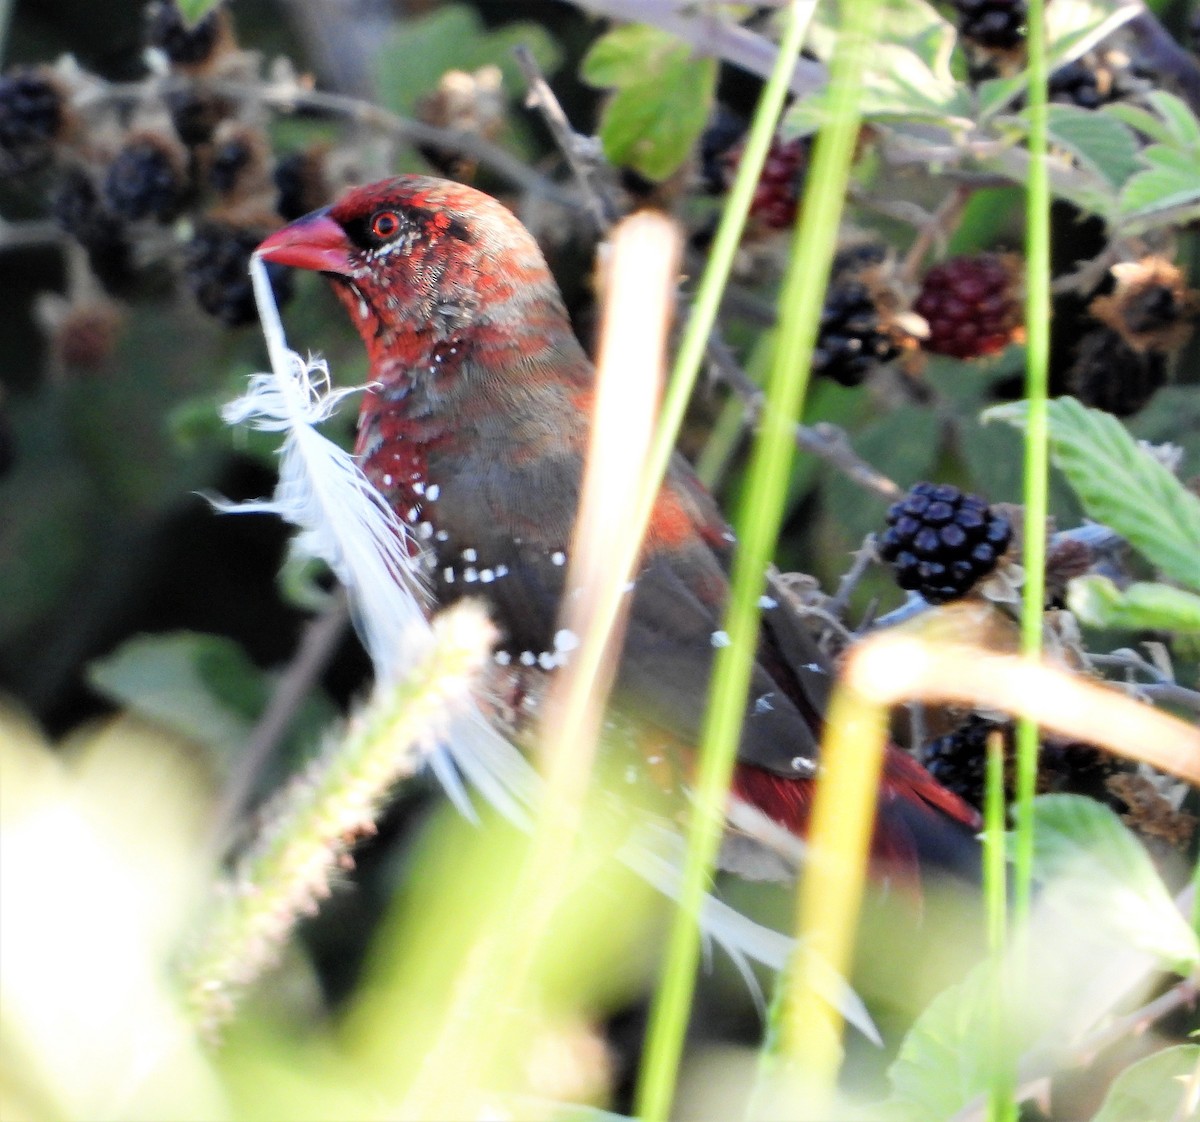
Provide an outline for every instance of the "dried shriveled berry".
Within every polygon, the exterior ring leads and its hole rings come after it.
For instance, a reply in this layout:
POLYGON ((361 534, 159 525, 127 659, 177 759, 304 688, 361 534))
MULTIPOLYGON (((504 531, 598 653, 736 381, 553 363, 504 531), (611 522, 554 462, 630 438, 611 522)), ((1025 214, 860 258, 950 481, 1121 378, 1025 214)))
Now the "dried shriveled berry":
POLYGON ((162 222, 168 221, 178 213, 186 187, 185 174, 181 159, 168 141, 155 134, 143 134, 130 138, 116 155, 106 172, 103 189, 104 199, 109 209, 119 217, 133 221, 149 218, 162 222))
POLYGON ((331 192, 324 172, 324 149, 312 148, 303 151, 292 153, 279 160, 274 169, 272 178, 277 192, 276 211, 285 220, 292 221, 329 202, 331 192))
POLYGON ((61 90, 51 79, 36 71, 24 71, 11 74, 0 80, 0 173, 15 174, 30 171, 46 161, 51 154, 53 142, 62 132, 66 119, 65 99, 61 90))
POLYGON ((67 170, 57 185, 51 200, 51 211, 61 227, 85 248, 93 271, 107 290, 114 292, 124 292, 134 279, 133 255, 124 222, 107 208, 95 183, 89 174, 81 168, 74 167, 67 170))
POLYGON ((851 279, 830 285, 822 311, 818 336, 813 356, 813 370, 847 386, 859 385, 873 367, 891 361, 901 352, 891 336, 880 329, 880 314, 868 288, 860 281, 851 279))
POLYGON ((887 528, 881 535, 878 546, 880 557, 892 566, 897 583, 905 589, 917 592, 931 603, 941 603, 964 596, 975 583, 993 571, 1011 539, 1011 527, 1007 519, 993 510, 982 497, 964 493, 950 484, 917 483, 903 499, 893 504, 887 514, 887 528))
POLYGON ((981 47, 991 50, 1011 50, 1022 45, 1024 41, 1027 10, 1025 0, 954 0, 958 30, 961 37, 981 47))
POLYGON ((1148 256, 1138 261, 1119 263, 1111 268, 1105 294, 1096 297, 1088 307, 1088 313, 1120 336, 1128 346, 1137 351, 1169 352, 1183 345, 1191 335, 1195 322, 1200 316, 1200 295, 1186 287, 1182 271, 1172 261, 1156 256, 1148 256))
MULTIPOLYGON (((254 229, 216 222, 206 222, 197 229, 185 252, 185 278, 197 301, 206 312, 231 327, 253 322, 256 317, 255 303, 248 270, 251 253, 268 233, 266 229, 254 229)), ((291 297, 292 279, 289 270, 267 263, 267 269, 277 301, 282 304, 291 297)))
POLYGON ((173 65, 186 68, 202 66, 213 58, 226 32, 222 22, 228 18, 220 8, 211 11, 191 25, 187 22, 173 0, 158 0, 147 8, 146 40, 148 45, 162 51, 173 65))
POLYGON ((169 91, 166 96, 166 104, 175 131, 182 143, 190 148, 210 142, 218 126, 232 111, 228 102, 205 89, 193 87, 169 91))
POLYGON ((931 268, 926 275, 913 309, 928 322, 929 334, 923 345, 929 352, 969 359, 999 352, 1010 342, 1019 323, 1019 311, 1013 278, 1013 267, 1007 259, 996 253, 949 260, 931 268))
POLYGON ((1074 361, 1067 375, 1068 385, 1072 393, 1087 405, 1107 411, 1119 416, 1130 416, 1140 411, 1167 381, 1167 362, 1165 353, 1153 350, 1135 350, 1114 330, 1100 326, 1083 337, 1076 348, 1074 361))
POLYGON ((1047 89, 1049 100, 1059 103, 1072 104, 1085 109, 1096 109, 1107 100, 1102 94, 1096 73, 1081 60, 1076 60, 1058 69, 1050 75, 1047 89))

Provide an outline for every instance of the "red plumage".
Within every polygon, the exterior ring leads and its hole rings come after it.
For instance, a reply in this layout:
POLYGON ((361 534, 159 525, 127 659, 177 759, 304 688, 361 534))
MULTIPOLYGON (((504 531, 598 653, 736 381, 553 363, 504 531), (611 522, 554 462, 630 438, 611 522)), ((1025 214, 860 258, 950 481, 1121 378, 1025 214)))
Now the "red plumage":
MULTIPOLYGON (((360 414, 357 450, 366 472, 427 552, 436 599, 443 604, 467 594, 484 596, 503 633, 503 653, 527 665, 552 652, 590 421, 593 368, 572 333, 562 299, 535 241, 511 213, 492 198, 463 185, 413 175, 350 190, 339 202, 279 230, 259 247, 263 258, 326 273, 368 348, 372 380, 360 414)), ((728 585, 733 538, 714 501, 681 458, 675 458, 654 510, 634 586, 614 704, 685 746, 696 743, 728 585)), ((829 668, 808 632, 783 606, 765 610, 732 792, 797 835, 806 827, 820 726, 830 684, 829 668)), ((976 863, 976 814, 904 752, 892 747, 886 757, 874 848, 877 859, 908 866, 915 860, 966 870, 976 863)))

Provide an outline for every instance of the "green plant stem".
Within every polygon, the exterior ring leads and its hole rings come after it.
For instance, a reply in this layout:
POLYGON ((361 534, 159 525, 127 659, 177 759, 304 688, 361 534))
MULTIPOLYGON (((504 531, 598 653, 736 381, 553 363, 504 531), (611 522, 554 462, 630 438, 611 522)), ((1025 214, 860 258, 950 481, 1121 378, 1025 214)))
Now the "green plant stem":
MULTIPOLYGON (((736 745, 736 731, 726 713, 723 734, 710 730, 718 707, 713 700, 702 744, 696 803, 691 820, 679 907, 674 916, 661 985, 654 1001, 637 1095, 637 1113, 648 1122, 665 1119, 669 1113, 690 1008, 699 953, 698 915, 718 848, 723 820, 723 807, 736 745)), ((676 436, 690 397, 766 155, 787 95, 788 82, 815 7, 815 0, 793 0, 789 7, 776 63, 760 100, 730 196, 722 214, 709 259, 677 355, 650 457, 648 474, 637 525, 644 528, 674 449, 676 436)), ((806 381, 811 340, 807 351, 780 346, 778 354, 794 362, 800 376, 793 390, 791 407, 782 416, 795 418, 806 381)), ((749 659, 754 643, 752 637, 742 639, 745 681, 740 690, 723 687, 726 694, 736 693, 739 700, 723 708, 735 711, 738 724, 747 688, 749 659)), ((757 572, 750 583, 742 576, 742 601, 751 584, 761 586, 770 552, 760 549, 757 572)), ((783 436, 790 451, 792 422, 763 426, 783 436)), ((756 625, 758 592, 753 594, 750 612, 756 625)), ((832 228, 835 232, 842 198, 839 190, 832 228)), ((774 417, 785 403, 777 401, 774 417)))
MULTIPOLYGON (((1025 318, 1027 337, 1026 391, 1028 415, 1024 449, 1024 581, 1021 618, 1021 653, 1029 660, 1041 660, 1045 587, 1045 532, 1048 502, 1048 386, 1050 302, 1050 190, 1047 160, 1047 65, 1043 0, 1030 0, 1027 14, 1029 163, 1026 193, 1026 283, 1025 318)), ((1032 803, 1035 794, 1038 762, 1039 731, 1035 722, 1023 716, 1017 722, 1016 797, 1017 824, 1014 842, 1014 887, 1013 914, 1016 939, 1010 966, 1022 977, 1028 953, 1027 935, 1031 901, 1034 844, 1032 803)), ((1009 1122, 1016 1117, 1014 1085, 1007 1077, 1008 1057, 996 1057, 998 1078, 992 1089, 989 1113, 991 1122, 1009 1122)))
MULTIPOLYGON (((1045 583, 1045 534, 1048 482, 1048 418, 1047 407, 1050 303, 1049 179, 1046 158, 1047 136, 1046 76, 1043 0, 1030 0, 1027 21, 1027 41, 1029 58, 1028 141, 1030 156, 1027 189, 1026 280, 1025 316, 1027 336, 1026 394, 1028 401, 1024 462, 1024 492, 1025 514, 1024 557, 1025 578, 1021 617, 1021 649, 1026 658, 1037 659, 1041 656, 1045 583)), ((1031 803, 1036 789, 1038 730, 1034 723, 1024 718, 1018 721, 1016 794, 1018 822, 1014 850, 1014 921, 1020 929, 1029 914, 1033 849, 1031 803)))
POLYGON ((988 1091, 988 1117, 995 1122, 1014 1117, 1015 1107, 1013 1092, 1016 1078, 1008 1028, 1007 1009, 1011 1007, 1007 982, 1007 918, 1005 756, 1002 735, 994 731, 987 739, 986 776, 983 843, 987 936, 993 987, 990 1009, 990 1085, 988 1091))

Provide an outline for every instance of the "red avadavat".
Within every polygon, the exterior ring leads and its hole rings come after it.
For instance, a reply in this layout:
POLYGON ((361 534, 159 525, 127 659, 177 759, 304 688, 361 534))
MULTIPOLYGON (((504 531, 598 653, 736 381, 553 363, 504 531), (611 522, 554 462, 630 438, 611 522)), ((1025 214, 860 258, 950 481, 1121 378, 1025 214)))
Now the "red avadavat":
MULTIPOLYGON (((571 329, 560 294, 533 236, 496 200, 464 185, 417 176, 404 176, 348 191, 336 204, 299 219, 262 242, 259 252, 268 261, 322 272, 328 277, 368 348, 373 383, 362 406, 357 448, 367 474, 433 558, 435 599, 443 604, 465 595, 483 596, 504 636, 499 658, 550 672, 563 653, 554 642, 587 441, 594 371, 571 329)), ((676 458, 656 504, 638 571, 614 699, 617 706, 684 746, 696 743, 726 597, 733 538, 715 503, 682 459, 676 458)), ((766 608, 734 780, 734 794, 798 835, 806 824, 830 674, 825 660, 801 624, 783 607, 766 608)), ((874 849, 878 860, 912 869, 916 862, 966 871, 976 864, 976 814, 901 750, 888 750, 874 849)))

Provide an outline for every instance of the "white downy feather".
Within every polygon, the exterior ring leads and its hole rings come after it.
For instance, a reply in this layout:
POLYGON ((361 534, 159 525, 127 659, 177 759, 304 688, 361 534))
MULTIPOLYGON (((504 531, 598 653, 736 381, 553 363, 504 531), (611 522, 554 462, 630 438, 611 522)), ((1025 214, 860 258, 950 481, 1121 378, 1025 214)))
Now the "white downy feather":
MULTIPOLYGON (((294 547, 326 562, 347 591, 358 631, 375 667, 377 681, 392 681, 433 639, 426 612, 430 602, 417 553, 404 526, 352 458, 313 427, 330 417, 343 399, 355 390, 332 390, 326 364, 317 358, 306 362, 287 345, 263 262, 254 256, 250 273, 273 371, 252 376, 247 394, 223 408, 225 422, 286 433, 280 456, 280 478, 272 499, 238 504, 216 503, 224 512, 271 512, 300 528, 294 547)), ((465 782, 515 825, 528 829, 541 782, 539 774, 476 706, 453 718, 444 741, 430 750, 430 766, 461 813, 476 818, 465 782)), ((788 937, 756 923, 714 897, 706 897, 700 920, 706 937, 726 951, 757 995, 751 960, 780 971, 785 966, 795 942, 788 937)), ((648 824, 622 849, 619 859, 666 896, 679 898, 684 843, 677 831, 663 824, 648 824)), ((879 1035, 866 1009, 845 981, 831 972, 825 988, 827 998, 840 1008, 847 1021, 878 1043, 879 1035)))

